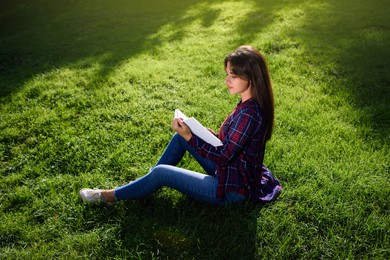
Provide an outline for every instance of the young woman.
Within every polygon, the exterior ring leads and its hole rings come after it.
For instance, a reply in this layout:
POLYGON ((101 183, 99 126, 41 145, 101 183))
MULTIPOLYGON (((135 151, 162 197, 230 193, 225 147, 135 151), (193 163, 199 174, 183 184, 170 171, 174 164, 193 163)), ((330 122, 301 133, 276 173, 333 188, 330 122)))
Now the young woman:
POLYGON ((204 202, 219 205, 230 203, 241 203, 249 200, 262 203, 272 201, 279 195, 281 188, 279 181, 274 178, 272 174, 263 164, 266 143, 271 137, 274 118, 274 105, 272 88, 267 66, 264 58, 256 49, 250 46, 241 46, 226 57, 224 63, 227 76, 225 82, 230 93, 240 95, 241 99, 235 108, 222 124, 218 137, 223 142, 222 146, 214 147, 193 134, 180 118, 175 118, 172 122, 172 129, 176 132, 156 165, 144 176, 126 185, 112 190, 83 189, 79 192, 81 197, 85 202, 110 204, 119 200, 136 199, 148 196, 163 186, 175 189, 191 197, 204 202), (190 152, 200 164, 207 174, 200 173, 176 167, 186 151, 190 152))

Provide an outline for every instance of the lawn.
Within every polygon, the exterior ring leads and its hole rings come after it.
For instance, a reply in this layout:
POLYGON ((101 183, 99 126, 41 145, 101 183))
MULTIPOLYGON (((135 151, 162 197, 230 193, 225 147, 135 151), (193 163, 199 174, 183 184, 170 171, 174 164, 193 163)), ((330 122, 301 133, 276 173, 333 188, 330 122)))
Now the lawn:
MULTIPOLYGON (((390 63, 390 6, 386 0, 282 0, 232 1, 162 0, 156 1, 110 0, 3 1, 0 6, 0 259, 324 259, 390 259, 390 216, 388 199, 390 195, 390 63), (250 203, 238 206, 217 207, 203 204, 166 188, 145 199, 121 202, 112 207, 83 204, 77 192, 83 187, 114 188, 145 174, 159 157, 173 133, 170 126, 175 107, 216 130, 238 101, 238 97, 229 95, 224 82, 223 60, 226 54, 243 44, 256 46, 268 61, 274 89, 276 106, 274 135, 268 144, 265 163, 282 183, 284 191, 277 201, 263 207, 250 203)), ((193 170, 203 171, 188 155, 180 166, 193 170)))

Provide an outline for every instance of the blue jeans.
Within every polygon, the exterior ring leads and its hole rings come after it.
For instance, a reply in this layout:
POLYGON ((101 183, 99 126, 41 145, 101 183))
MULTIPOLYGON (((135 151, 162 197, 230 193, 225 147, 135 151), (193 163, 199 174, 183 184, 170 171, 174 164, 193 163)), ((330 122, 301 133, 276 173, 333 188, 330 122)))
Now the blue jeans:
POLYGON ((216 197, 218 181, 215 175, 216 167, 215 163, 202 157, 188 144, 186 140, 179 135, 175 133, 163 154, 155 166, 151 169, 149 173, 142 177, 121 187, 115 189, 115 196, 116 200, 136 199, 145 197, 152 194, 163 186, 172 188, 181 192, 195 199, 215 205, 220 205, 230 203, 239 203, 245 201, 247 197, 235 192, 230 192, 221 200, 216 197), (184 155, 186 151, 190 152, 206 172, 208 175, 176 167, 184 155))

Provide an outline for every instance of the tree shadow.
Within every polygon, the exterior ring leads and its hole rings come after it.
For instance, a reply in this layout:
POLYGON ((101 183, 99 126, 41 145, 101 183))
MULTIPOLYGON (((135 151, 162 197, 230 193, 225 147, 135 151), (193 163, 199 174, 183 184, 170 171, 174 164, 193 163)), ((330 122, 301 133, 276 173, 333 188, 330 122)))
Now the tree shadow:
MULTIPOLYGON (((162 26, 167 23, 179 26, 195 19, 200 19, 205 27, 211 26, 218 15, 217 11, 207 8, 206 1, 176 1, 164 0, 156 2, 123 1, 107 4, 103 1, 93 1, 96 5, 87 5, 79 1, 41 1, 4 1, 0 17, 0 97, 6 97, 22 89, 26 81, 41 73, 62 67, 86 68, 95 62, 102 63, 97 78, 103 79, 123 61, 144 51, 159 47, 163 43, 157 38, 149 38, 162 26), (191 5, 204 3, 204 10, 197 15, 183 17, 182 15, 191 5), (143 17, 151 14, 156 18, 144 23, 143 17)), ((106 211, 95 221, 101 224, 107 220, 119 222, 121 231, 116 236, 121 245, 106 245, 106 253, 109 258, 120 254, 120 250, 141 249, 162 256, 192 257, 245 258, 253 258, 256 254, 256 221, 259 209, 250 205, 217 208, 181 198, 176 204, 169 198, 154 196, 150 199, 124 203, 117 208, 106 211), (225 248, 226 256, 215 256, 214 248, 225 248)), ((309 51, 308 55, 318 56, 336 65, 331 68, 324 68, 325 73, 336 81, 325 93, 332 95, 342 95, 346 92, 353 97, 351 104, 364 115, 372 129, 377 129, 379 138, 385 144, 389 129, 389 48, 389 21, 374 21, 364 28, 350 26, 365 17, 342 16, 350 11, 350 7, 342 3, 329 1, 325 7, 314 10, 304 7, 305 23, 302 31, 291 31, 290 37, 298 40, 309 51), (326 10, 335 18, 328 21, 319 20, 317 13, 326 10), (346 84, 338 84, 344 80, 346 84)), ((269 1, 256 1, 257 8, 248 14, 248 19, 237 25, 237 32, 240 36, 227 44, 237 46, 254 40, 257 33, 274 21, 272 13, 280 8, 295 5, 297 1, 273 4, 269 1)), ((186 36, 181 29, 167 39, 174 42, 186 36)), ((386 6, 378 7, 368 6, 367 15, 378 9, 387 10, 386 6)), ((268 48, 268 51, 280 52, 280 45, 275 44, 276 48, 268 48)))
POLYGON ((221 207, 216 207, 195 201, 184 196, 176 202, 167 197, 156 195, 140 200, 122 202, 117 209, 103 209, 101 223, 108 222, 114 218, 119 223, 120 229, 115 240, 121 242, 106 244, 106 255, 102 256, 110 258, 126 254, 129 258, 133 251, 140 253, 142 258, 172 258, 177 259, 196 258, 209 259, 213 258, 224 259, 254 259, 256 255, 257 214, 261 208, 251 203, 240 205, 233 205, 221 207))
MULTIPOLYGON (((0 75, 2 79, 0 83, 0 97, 5 97, 23 88, 26 82, 38 75, 63 67, 70 68, 87 69, 95 63, 100 63, 99 69, 94 78, 102 80, 123 61, 144 51, 159 47, 161 43, 158 39, 150 40, 150 36, 166 23, 171 23, 179 27, 189 19, 200 19, 204 25, 212 24, 217 15, 212 9, 208 10, 206 4, 203 11, 196 17, 183 18, 182 14, 192 6, 204 2, 195 0, 185 1, 171 1, 167 0, 159 1, 97 1, 89 3, 84 1, 63 0, 55 2, 44 0, 36 1, 3 1, 0 13, 0 75)), ((179 33, 171 40, 178 40, 185 35, 179 33)))
POLYGON ((335 64, 334 67, 323 67, 326 77, 336 82, 323 91, 327 94, 344 97, 361 115, 360 122, 355 122, 362 127, 367 127, 371 129, 369 135, 385 144, 389 138, 390 114, 390 90, 390 19, 387 14, 390 10, 389 5, 383 1, 377 1, 368 3, 362 2, 357 3, 352 6, 345 1, 328 1, 326 7, 316 10, 306 10, 307 15, 305 27, 305 32, 300 35, 301 41, 311 53, 311 55, 319 55, 330 64, 335 64), (318 12, 328 12, 331 18, 326 21, 318 18, 318 12))
MULTIPOLYGON (((293 9, 297 10, 293 15, 297 16, 295 20, 301 24, 294 24, 293 18, 286 26, 295 27, 294 29, 286 28, 281 36, 275 37, 274 42, 268 43, 262 47, 268 55, 276 54, 286 48, 299 48, 305 50, 302 59, 307 62, 308 71, 313 66, 322 77, 325 84, 322 90, 324 94, 340 98, 353 107, 360 115, 359 122, 351 122, 357 127, 361 128, 363 137, 369 141, 374 139, 379 141, 383 144, 388 143, 390 126, 390 90, 390 18, 387 14, 390 10, 389 6, 385 1, 379 0, 372 2, 359 1, 353 5, 348 1, 337 1, 330 0, 316 2, 294 1, 286 2, 286 6, 277 8, 288 10, 293 9), (284 46, 282 42, 286 39, 291 42, 291 46, 284 46)), ((242 24, 241 29, 246 40, 253 41, 253 31, 246 31, 248 24, 256 27, 256 15, 265 17, 276 14, 278 10, 274 8, 275 12, 267 13, 263 12, 266 1, 256 1, 257 6, 252 15, 253 19, 249 19, 249 23, 242 24)), ((290 17, 281 16, 274 18, 275 22, 283 23, 290 17)), ((307 76, 313 76, 310 72, 307 76)))

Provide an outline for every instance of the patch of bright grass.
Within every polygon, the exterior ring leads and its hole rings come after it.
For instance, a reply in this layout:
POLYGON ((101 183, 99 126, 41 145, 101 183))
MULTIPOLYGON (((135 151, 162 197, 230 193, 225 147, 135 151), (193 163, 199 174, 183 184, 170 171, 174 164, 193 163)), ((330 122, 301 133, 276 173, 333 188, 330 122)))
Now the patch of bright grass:
MULTIPOLYGON (((217 1, 55 1, 33 1, 4 1, 0 13, 0 236, 0 256, 6 258, 60 258, 64 259, 81 258, 109 259, 118 258, 184 258, 251 259, 255 258, 300 259, 324 258, 333 259, 389 259, 389 111, 389 5, 383 0, 370 1, 217 1), (274 85, 276 108, 275 133, 267 147, 266 163, 284 185, 283 193, 276 202, 265 207, 249 205, 217 208, 194 201, 175 191, 164 189, 150 197, 137 201, 122 202, 111 208, 83 204, 77 195, 81 187, 116 187, 144 174, 156 161, 172 135, 169 125, 176 107, 216 130, 238 101, 237 97, 229 96, 224 85, 223 57, 242 43, 253 45, 266 55, 274 85)), ((199 171, 200 167, 187 156, 180 166, 199 171)))

